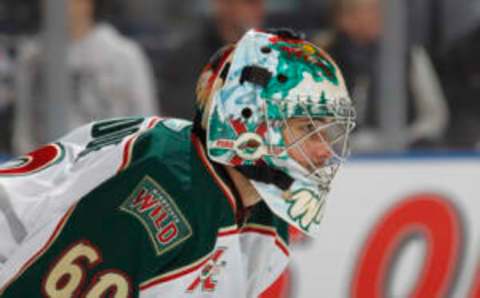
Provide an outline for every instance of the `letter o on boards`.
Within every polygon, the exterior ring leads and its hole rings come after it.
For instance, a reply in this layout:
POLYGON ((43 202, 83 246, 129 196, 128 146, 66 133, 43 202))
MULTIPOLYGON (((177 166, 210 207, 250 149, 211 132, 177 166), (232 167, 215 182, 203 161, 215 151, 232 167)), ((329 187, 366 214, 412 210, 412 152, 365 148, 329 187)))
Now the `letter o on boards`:
POLYGON ((392 258, 401 248, 402 241, 411 235, 420 233, 425 240, 427 249, 422 271, 416 284, 408 296, 413 298, 434 297, 444 297, 448 290, 458 262, 460 246, 462 237, 460 219, 454 207, 448 200, 437 194, 419 194, 411 196, 392 207, 377 223, 368 237, 362 250, 354 272, 351 288, 351 298, 373 298, 386 297, 385 289, 386 277, 392 264, 392 258))

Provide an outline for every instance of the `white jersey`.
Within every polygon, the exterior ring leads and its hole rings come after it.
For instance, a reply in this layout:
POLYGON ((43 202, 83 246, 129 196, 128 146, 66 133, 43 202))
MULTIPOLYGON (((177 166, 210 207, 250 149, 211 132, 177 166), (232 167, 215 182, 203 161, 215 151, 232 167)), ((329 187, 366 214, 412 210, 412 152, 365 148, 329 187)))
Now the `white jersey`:
POLYGON ((202 143, 191 131, 190 122, 172 119, 150 118, 122 118, 88 124, 56 142, 2 165, 0 169, 0 297, 103 297, 108 294, 118 297, 257 297, 275 281, 284 270, 288 260, 287 235, 287 224, 273 214, 263 202, 254 206, 243 223, 239 223, 240 207, 230 183, 221 167, 208 161, 202 143))

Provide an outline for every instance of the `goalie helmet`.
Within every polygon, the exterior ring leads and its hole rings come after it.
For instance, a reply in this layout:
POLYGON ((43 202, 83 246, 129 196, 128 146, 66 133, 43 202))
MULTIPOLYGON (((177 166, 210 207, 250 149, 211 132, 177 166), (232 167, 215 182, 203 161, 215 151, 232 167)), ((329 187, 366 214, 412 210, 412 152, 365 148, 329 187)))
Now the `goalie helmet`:
POLYGON ((199 112, 195 121, 206 133, 206 145, 209 158, 218 163, 236 168, 248 178, 262 198, 273 212, 308 235, 314 235, 322 218, 326 196, 330 189, 330 184, 338 169, 348 155, 348 137, 354 126, 354 110, 340 71, 331 58, 323 51, 291 31, 285 30, 267 32, 256 30, 249 30, 238 43, 225 47, 216 54, 202 72, 197 87, 197 104, 199 112))

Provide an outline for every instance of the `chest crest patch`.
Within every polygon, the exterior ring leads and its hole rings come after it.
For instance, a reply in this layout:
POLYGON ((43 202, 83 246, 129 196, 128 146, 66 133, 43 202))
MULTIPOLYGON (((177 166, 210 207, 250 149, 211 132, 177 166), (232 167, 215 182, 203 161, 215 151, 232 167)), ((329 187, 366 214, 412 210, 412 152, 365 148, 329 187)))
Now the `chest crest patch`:
POLYGON ((127 199, 120 205, 120 210, 128 213, 140 221, 146 230, 158 256, 174 248, 189 238, 192 234, 192 229, 189 223, 169 194, 154 180, 147 175, 137 186, 127 199))

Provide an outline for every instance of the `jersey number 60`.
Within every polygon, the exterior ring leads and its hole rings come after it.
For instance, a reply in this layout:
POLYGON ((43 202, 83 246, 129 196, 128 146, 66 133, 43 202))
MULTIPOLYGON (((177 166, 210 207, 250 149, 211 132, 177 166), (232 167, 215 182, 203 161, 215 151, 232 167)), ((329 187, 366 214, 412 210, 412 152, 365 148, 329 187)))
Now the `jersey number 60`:
POLYGON ((111 293, 109 297, 122 298, 130 297, 130 285, 129 278, 122 272, 118 270, 105 270, 96 274, 87 286, 85 291, 82 291, 85 282, 88 269, 91 269, 102 262, 102 257, 98 249, 86 240, 83 240, 76 243, 67 250, 52 267, 43 282, 42 290, 45 297, 55 298, 66 297, 77 297, 81 294, 82 297, 89 298, 95 298, 106 297, 106 294, 111 293))

